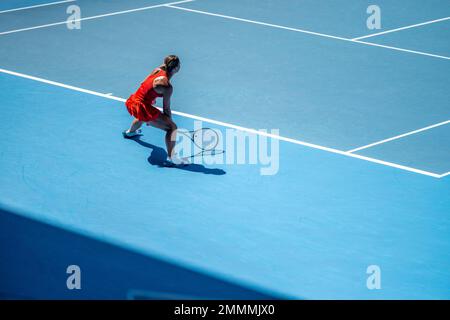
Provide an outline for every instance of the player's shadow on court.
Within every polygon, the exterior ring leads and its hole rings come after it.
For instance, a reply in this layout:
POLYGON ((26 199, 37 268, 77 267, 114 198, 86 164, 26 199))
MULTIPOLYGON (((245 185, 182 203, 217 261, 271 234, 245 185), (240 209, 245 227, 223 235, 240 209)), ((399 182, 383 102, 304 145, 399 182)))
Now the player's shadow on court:
POLYGON ((133 140, 142 146, 146 147, 152 150, 150 157, 148 158, 148 162, 152 165, 160 167, 169 168, 174 168, 186 171, 202 173, 206 174, 219 175, 223 175, 227 173, 224 170, 216 168, 207 168, 204 166, 199 164, 179 165, 174 165, 168 164, 166 160, 167 158, 167 153, 164 149, 141 140, 137 137, 130 140, 133 140))

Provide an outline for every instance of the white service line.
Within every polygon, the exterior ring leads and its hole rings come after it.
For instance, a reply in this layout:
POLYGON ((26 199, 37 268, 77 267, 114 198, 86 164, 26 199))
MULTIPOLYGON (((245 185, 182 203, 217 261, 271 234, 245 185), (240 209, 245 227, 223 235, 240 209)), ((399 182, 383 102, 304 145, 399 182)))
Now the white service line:
POLYGON ((63 0, 65 1, 60 1, 47 3, 36 5, 11 9, 0 11, 0 14, 5 13, 13 12, 18 11, 31 9, 35 8, 48 6, 65 3, 71 2, 75 2, 77 0, 63 0))
POLYGON ((300 29, 283 26, 274 24, 268 23, 252 20, 225 15, 213 13, 205 11, 191 9, 183 7, 172 5, 166 5, 166 7, 196 13, 212 16, 224 18, 244 22, 276 28, 303 33, 319 36, 323 37, 336 39, 341 40, 350 41, 350 39, 340 37, 321 33, 300 29))
POLYGON ((450 57, 433 54, 428 53, 419 51, 411 50, 401 48, 362 41, 325 34, 316 32, 279 25, 268 23, 252 20, 225 15, 198 10, 181 7, 173 5, 166 5, 166 7, 185 11, 190 12, 223 18, 233 20, 254 24, 266 26, 281 29, 302 33, 344 41, 378 47, 399 51, 443 59, 450 60, 450 57))
POLYGON ((450 119, 442 122, 438 123, 422 128, 402 134, 389 138, 382 140, 363 146, 355 148, 351 150, 346 151, 352 153, 365 149, 381 144, 391 141, 395 140, 411 135, 421 132, 450 123, 450 119))
MULTIPOLYGON (((222 126, 260 135, 265 136, 287 142, 329 152, 363 160, 403 170, 437 178, 441 178, 442 175, 390 162, 355 154, 332 148, 322 146, 302 141, 273 134, 224 122, 176 111, 172 111, 173 114, 222 126)), ((40 82, 68 89, 93 95, 105 98, 122 102, 126 102, 126 99, 81 88, 33 76, 20 73, 4 69, 0 69, 0 73, 3 73, 40 82)), ((162 107, 157 109, 162 110, 162 107)))
POLYGON ((166 7, 196 13, 228 19, 233 20, 250 23, 260 25, 281 29, 297 32, 309 34, 323 37, 330 38, 347 41, 352 41, 346 38, 325 34, 306 30, 279 25, 268 23, 252 20, 225 15, 198 10, 181 7, 173 5, 166 5, 166 7))
POLYGON ((449 172, 439 175, 439 178, 442 178, 446 176, 450 175, 450 172, 449 172))
POLYGON ((371 37, 373 37, 386 34, 403 30, 417 27, 426 25, 443 21, 448 20, 450 19, 450 17, 444 17, 446 18, 442 18, 434 20, 416 24, 398 28, 376 33, 371 34, 355 38, 351 39, 354 40, 359 40, 371 37))
POLYGON ((118 101, 123 102, 126 100, 121 98, 120 98, 109 95, 81 88, 74 86, 69 85, 41 78, 16 72, 4 69, 0 69, 0 73, 10 74, 11 75, 36 81, 56 86, 61 87, 72 90, 89 94, 106 98, 118 101))
MULTIPOLYGON (((182 1, 173 2, 169 3, 165 3, 144 7, 139 8, 120 11, 104 14, 93 16, 78 19, 70 20, 71 23, 101 18, 129 13, 134 12, 140 11, 147 10, 160 7, 164 7, 171 4, 179 4, 192 2, 196 0, 184 0, 182 1)), ((60 25, 67 24, 67 20, 63 21, 36 26, 24 28, 0 32, 0 35, 4 35, 14 33, 32 30, 45 28, 60 25)))
POLYGON ((398 51, 416 54, 426 56, 443 59, 448 60, 450 60, 450 57, 446 56, 443 56, 429 53, 418 51, 406 49, 390 46, 378 44, 370 42, 361 41, 357 40, 348 40, 350 41, 367 45, 372 46, 389 49, 393 50, 398 51))

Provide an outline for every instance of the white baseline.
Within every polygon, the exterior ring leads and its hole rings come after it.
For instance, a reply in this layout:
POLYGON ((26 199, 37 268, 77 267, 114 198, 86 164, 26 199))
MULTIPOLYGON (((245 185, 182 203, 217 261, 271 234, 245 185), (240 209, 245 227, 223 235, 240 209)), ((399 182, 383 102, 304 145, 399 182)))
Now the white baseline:
MULTIPOLYGON (((340 150, 302 141, 290 138, 272 134, 253 129, 235 125, 228 123, 207 118, 176 111, 175 110, 171 113, 181 116, 214 124, 221 126, 235 129, 280 140, 292 143, 341 155, 387 166, 432 177, 441 179, 442 175, 394 163, 377 159, 355 154, 340 150)), ((40 82, 68 89, 93 95, 105 98, 122 102, 126 102, 126 99, 110 95, 106 93, 101 93, 90 90, 45 79, 8 70, 4 69, 0 69, 0 73, 3 73, 40 82)))

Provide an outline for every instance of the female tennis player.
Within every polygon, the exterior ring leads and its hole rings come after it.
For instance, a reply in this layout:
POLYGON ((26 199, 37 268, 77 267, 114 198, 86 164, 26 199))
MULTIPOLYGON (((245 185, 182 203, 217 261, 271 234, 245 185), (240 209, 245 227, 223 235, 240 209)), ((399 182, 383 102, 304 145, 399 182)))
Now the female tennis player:
POLYGON ((131 95, 125 103, 128 111, 134 118, 129 129, 123 132, 124 138, 131 138, 140 134, 141 130, 139 130, 143 123, 166 131, 165 140, 168 155, 167 160, 175 164, 189 164, 187 158, 180 158, 174 151, 177 126, 172 119, 170 102, 173 90, 170 80, 172 76, 180 70, 180 59, 175 55, 170 55, 164 58, 163 64, 154 70, 141 84, 135 93, 131 95), (162 114, 154 105, 157 97, 163 97, 163 110, 162 114))

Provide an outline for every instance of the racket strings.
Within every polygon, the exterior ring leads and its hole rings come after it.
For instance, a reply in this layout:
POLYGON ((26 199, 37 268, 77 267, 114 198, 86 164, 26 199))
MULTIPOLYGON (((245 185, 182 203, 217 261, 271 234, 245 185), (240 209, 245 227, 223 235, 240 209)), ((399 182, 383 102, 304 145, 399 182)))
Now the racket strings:
POLYGON ((216 149, 220 141, 220 137, 216 130, 209 128, 203 128, 187 132, 180 132, 184 135, 190 138, 194 145, 198 147, 200 151, 190 157, 192 158, 200 156, 213 156, 225 153, 225 150, 216 149))
POLYGON ((195 145, 203 150, 212 150, 216 148, 219 142, 219 137, 217 133, 213 130, 203 130, 195 132, 194 131, 193 137, 193 141, 195 145))

